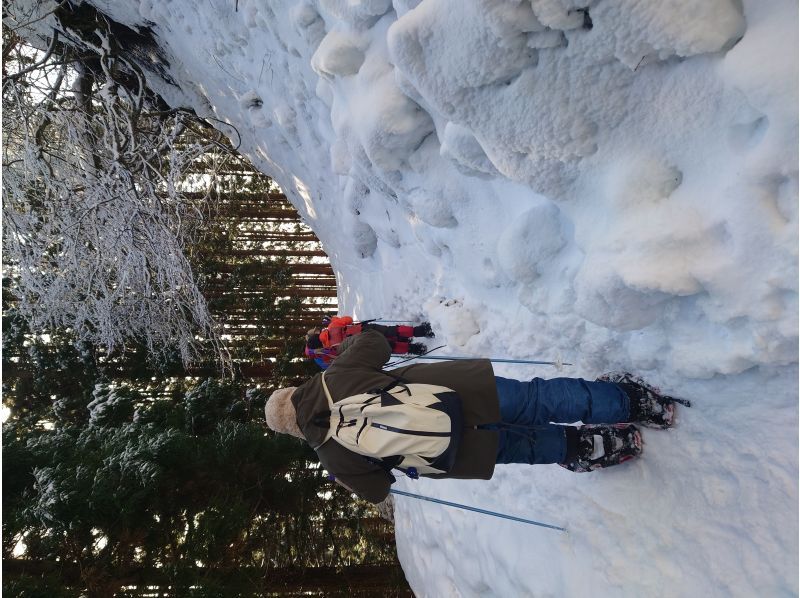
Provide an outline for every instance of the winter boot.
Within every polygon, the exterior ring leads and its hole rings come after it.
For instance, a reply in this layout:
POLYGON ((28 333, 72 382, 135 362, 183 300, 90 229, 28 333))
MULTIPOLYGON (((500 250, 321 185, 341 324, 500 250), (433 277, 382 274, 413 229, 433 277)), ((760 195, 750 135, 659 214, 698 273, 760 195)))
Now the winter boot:
POLYGON ((614 424, 610 425, 585 425, 577 428, 571 427, 566 427, 567 435, 567 457, 561 466, 575 472, 587 472, 608 467, 622 463, 640 455, 642 451, 642 440, 641 435, 637 428, 630 424, 614 424))
POLYGON ((414 355, 422 355, 427 352, 427 348, 424 344, 420 343, 409 343, 408 348, 408 353, 414 355))
POLYGON ((597 381, 604 381, 613 383, 622 388, 628 397, 630 405, 630 412, 629 421, 639 423, 643 426, 662 429, 672 427, 675 421, 675 402, 690 406, 688 401, 661 394, 658 389, 646 383, 640 378, 624 372, 612 372, 599 377, 597 381))
POLYGON ((424 322, 417 326, 413 327, 413 337, 422 337, 431 338, 435 337, 435 335, 431 328, 430 322, 424 322))

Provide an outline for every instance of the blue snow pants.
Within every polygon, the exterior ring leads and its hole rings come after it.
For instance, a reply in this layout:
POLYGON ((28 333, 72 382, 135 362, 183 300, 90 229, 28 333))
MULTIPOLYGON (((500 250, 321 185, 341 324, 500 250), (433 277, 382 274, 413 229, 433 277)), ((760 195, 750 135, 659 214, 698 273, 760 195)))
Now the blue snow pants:
POLYGON ((499 377, 495 377, 501 416, 501 423, 485 427, 499 430, 500 438, 496 463, 501 464, 515 463, 534 464, 562 463, 566 457, 567 445, 564 426, 551 423, 573 423, 581 420, 584 424, 625 422, 629 416, 629 400, 625 392, 614 383, 591 381, 577 378, 533 379, 528 382, 499 377))

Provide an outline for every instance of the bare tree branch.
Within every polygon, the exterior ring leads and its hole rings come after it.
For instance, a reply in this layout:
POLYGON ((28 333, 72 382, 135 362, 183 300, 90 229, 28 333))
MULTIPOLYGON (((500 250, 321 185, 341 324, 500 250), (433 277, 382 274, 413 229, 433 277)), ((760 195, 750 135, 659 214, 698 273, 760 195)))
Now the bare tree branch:
POLYGON ((56 47, 57 47, 59 35, 57 30, 54 30, 49 46, 42 57, 36 62, 28 67, 10 75, 5 76, 4 81, 15 81, 28 74, 39 69, 49 61, 56 47))

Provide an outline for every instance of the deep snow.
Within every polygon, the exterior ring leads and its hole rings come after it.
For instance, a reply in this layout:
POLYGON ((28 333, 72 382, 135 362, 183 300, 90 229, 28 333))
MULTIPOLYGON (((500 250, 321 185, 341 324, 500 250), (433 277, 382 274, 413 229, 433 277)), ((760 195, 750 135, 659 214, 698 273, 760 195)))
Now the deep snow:
POLYGON ((681 411, 677 430, 645 432, 645 457, 615 470, 576 476, 556 466, 501 466, 491 481, 403 481, 404 489, 569 527, 565 534, 403 498, 396 504, 397 548, 409 581, 419 596, 754 596, 797 596, 798 532, 798 306, 797 3, 789 0, 243 0, 229 0, 92 0, 93 4, 130 26, 150 24, 171 61, 170 74, 180 86, 159 85, 164 97, 236 127, 222 127, 256 164, 278 181, 323 241, 339 278, 340 304, 359 318, 429 319, 450 354, 561 359, 576 364, 564 369, 500 366, 497 373, 512 377, 595 376, 610 369, 629 369, 696 405, 681 411))

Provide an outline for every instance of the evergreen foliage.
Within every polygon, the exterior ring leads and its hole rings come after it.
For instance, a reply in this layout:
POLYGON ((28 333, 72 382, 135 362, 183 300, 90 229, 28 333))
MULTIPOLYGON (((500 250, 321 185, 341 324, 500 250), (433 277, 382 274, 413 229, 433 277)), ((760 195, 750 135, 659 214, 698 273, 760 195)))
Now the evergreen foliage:
POLYGON ((141 390, 136 381, 95 379, 91 392, 81 390, 82 373, 64 389, 79 391, 72 397, 59 391, 46 397, 19 394, 27 389, 8 379, 13 404, 32 406, 21 418, 13 411, 3 430, 3 549, 5 590, 12 596, 55 590, 109 597, 126 586, 171 586, 175 596, 194 585, 213 596, 213 589, 226 588, 220 595, 253 595, 275 586, 272 570, 281 578, 289 571, 350 565, 396 564, 390 526, 373 518, 370 508, 328 483, 309 446, 290 437, 272 434, 262 426, 264 392, 245 389, 239 382, 217 379, 188 382, 154 398, 152 389, 141 390), (20 541, 25 548, 21 555, 14 552, 20 541))

